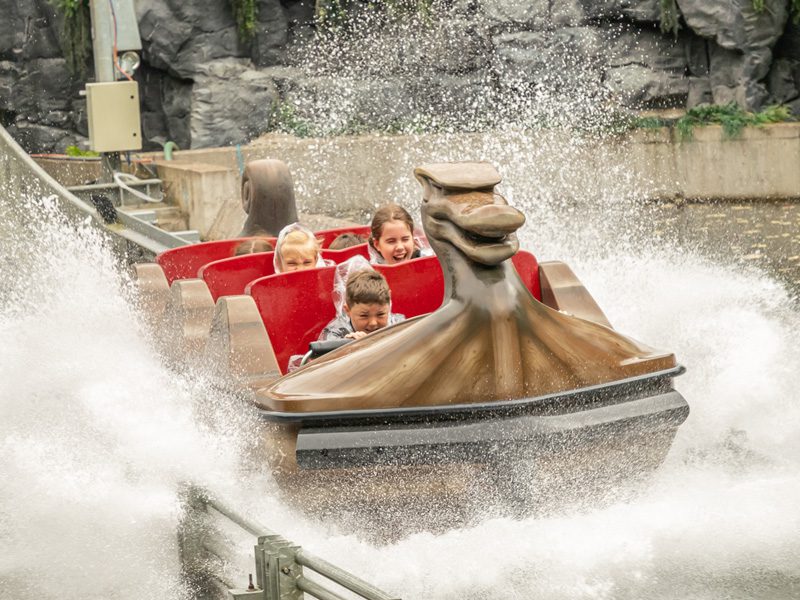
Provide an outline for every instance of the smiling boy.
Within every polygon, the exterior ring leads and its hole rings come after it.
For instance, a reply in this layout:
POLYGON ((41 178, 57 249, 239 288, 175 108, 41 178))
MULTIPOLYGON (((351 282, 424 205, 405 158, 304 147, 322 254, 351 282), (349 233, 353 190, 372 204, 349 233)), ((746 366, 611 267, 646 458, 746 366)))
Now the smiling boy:
POLYGON ((330 322, 323 330, 320 339, 325 340, 346 338, 359 339, 376 330, 405 320, 404 315, 391 313, 391 292, 385 278, 379 273, 373 270, 361 270, 350 275, 347 281, 343 312, 330 322))

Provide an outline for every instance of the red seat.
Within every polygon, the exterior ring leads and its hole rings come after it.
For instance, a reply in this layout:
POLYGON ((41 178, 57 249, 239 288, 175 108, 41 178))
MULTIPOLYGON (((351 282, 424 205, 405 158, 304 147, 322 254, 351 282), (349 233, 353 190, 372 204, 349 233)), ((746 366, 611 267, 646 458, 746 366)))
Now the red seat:
MULTIPOLYGON (((285 373, 289 359, 294 354, 303 354, 307 351, 309 342, 316 340, 324 327, 335 315, 332 296, 335 267, 321 268, 267 276, 251 282, 244 291, 253 297, 263 320, 281 370, 285 373)), ((437 258, 433 256, 408 261, 394 265, 374 265, 386 278, 392 291, 392 311, 403 314, 408 318, 435 311, 442 303, 444 292, 444 278, 437 258)), ((541 300, 538 272, 538 263, 532 254, 523 250, 514 255, 513 261, 522 281, 537 299, 541 300)))
POLYGON ((215 302, 220 296, 243 294, 247 284, 259 278, 274 274, 273 252, 263 252, 227 258, 211 262, 201 267, 198 272, 198 277, 204 279, 215 302))
POLYGON ((320 231, 315 233, 316 237, 321 240, 321 245, 323 249, 327 249, 337 236, 346 233, 352 233, 363 237, 365 241, 369 237, 371 230, 369 226, 354 226, 320 231))
POLYGON ((409 318, 415 316, 432 312, 441 306, 444 295, 444 280, 441 268, 437 257, 431 256, 411 260, 392 265, 379 264, 374 266, 386 279, 391 290, 392 304, 392 312, 402 314, 409 318))
POLYGON ((535 299, 541 302, 541 291, 539 275, 539 267, 538 262, 534 255, 528 251, 524 250, 520 250, 512 257, 512 261, 520 278, 525 286, 531 293, 535 299))
POLYGON ((294 354, 304 354, 308 349, 308 344, 317 339, 321 331, 335 316, 335 309, 331 298, 335 271, 335 266, 272 275, 255 280, 248 285, 245 291, 253 297, 266 328, 281 371, 286 374, 289 358, 294 354))
MULTIPOLYGON (((392 265, 374 265, 376 269, 385 276, 392 292, 392 311, 403 314, 409 318, 434 311, 441 306, 444 295, 444 279, 437 257, 431 256, 392 265)), ((512 261, 523 283, 537 300, 541 300, 538 272, 538 264, 535 257, 529 251, 521 250, 513 257, 512 261)))
MULTIPOLYGON (((248 237, 225 240, 211 241, 183 246, 165 251, 156 256, 156 261, 163 269, 169 284, 178 279, 196 278, 199 268, 206 264, 220 259, 232 257, 238 245, 254 237, 248 237)), ((277 238, 263 238, 268 240, 274 245, 277 238)))
POLYGON ((366 243, 339 250, 322 249, 322 258, 333 260, 337 264, 357 255, 361 255, 368 260, 369 256, 367 244, 366 243))

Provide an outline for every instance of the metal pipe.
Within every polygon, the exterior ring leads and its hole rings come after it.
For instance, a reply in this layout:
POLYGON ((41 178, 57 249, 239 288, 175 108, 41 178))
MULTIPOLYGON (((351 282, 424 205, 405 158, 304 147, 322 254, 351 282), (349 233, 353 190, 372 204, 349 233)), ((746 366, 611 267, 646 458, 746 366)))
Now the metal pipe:
POLYGON ((399 600, 398 598, 389 595, 368 583, 340 568, 333 565, 325 560, 308 553, 301 549, 295 555, 295 562, 303 566, 307 567, 332 580, 345 588, 358 594, 369 600, 399 600))
POLYGON ((305 577, 300 576, 296 581, 297 588, 306 593, 320 600, 347 600, 347 599, 323 587, 319 584, 305 577))
POLYGON ((239 515, 229 508, 220 502, 216 500, 208 498, 203 498, 208 507, 213 509, 249 533, 257 537, 273 535, 274 533, 260 525, 249 520, 239 515))
POLYGON ((90 0, 93 46, 93 57, 95 68, 95 82, 115 82, 113 59, 113 28, 110 9, 108 0, 90 0))

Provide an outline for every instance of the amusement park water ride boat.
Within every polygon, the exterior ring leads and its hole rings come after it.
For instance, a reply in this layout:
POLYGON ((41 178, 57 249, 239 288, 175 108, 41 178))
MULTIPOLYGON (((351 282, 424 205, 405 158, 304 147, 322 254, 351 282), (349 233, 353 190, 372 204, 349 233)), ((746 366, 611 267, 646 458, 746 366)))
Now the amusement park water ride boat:
MULTIPOLYGON (((414 172, 423 187, 422 224, 436 256, 374 267, 385 275, 392 291, 393 311, 405 314, 409 319, 343 346, 289 374, 289 357, 304 353, 334 315, 332 294, 335 266, 275 275, 271 253, 230 256, 243 238, 185 246, 162 253, 154 264, 136 266, 142 297, 162 332, 173 337, 168 346, 219 366, 252 393, 251 400, 268 427, 267 453, 275 475, 302 488, 304 498, 330 493, 332 480, 344 485, 337 493, 352 499, 358 481, 396 496, 398 486, 419 488, 421 479, 441 492, 477 479, 508 489, 507 482, 517 477, 541 495, 561 495, 568 486, 583 493, 646 476, 661 464, 690 408, 671 383, 683 370, 671 353, 658 352, 615 331, 589 293, 569 268, 561 262, 538 263, 533 254, 519 249, 515 233, 525 218, 493 190, 501 178, 487 162, 424 165, 414 172), (521 476, 511 464, 533 465, 521 476)), ((337 262, 368 251, 365 244, 338 251, 323 249, 323 256, 337 262)), ((367 235, 367 227, 319 232, 324 248, 344 230, 367 235)))

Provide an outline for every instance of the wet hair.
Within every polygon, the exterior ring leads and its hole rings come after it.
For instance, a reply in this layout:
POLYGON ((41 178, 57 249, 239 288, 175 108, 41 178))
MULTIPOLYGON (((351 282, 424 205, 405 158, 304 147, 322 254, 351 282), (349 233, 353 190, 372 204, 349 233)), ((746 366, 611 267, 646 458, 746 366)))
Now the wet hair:
POLYGON ((236 247, 234 254, 234 256, 238 256, 256 253, 270 252, 274 250, 274 246, 270 241, 263 239, 254 239, 243 242, 236 247))
POLYGON ((386 305, 390 304, 391 294, 389 286, 384 276, 376 271, 369 269, 354 272, 348 279, 346 287, 346 293, 347 305, 352 308, 355 304, 377 304, 386 305))
POLYGON ((319 254, 320 250, 320 244, 318 239, 304 231, 300 230, 294 230, 287 233, 282 241, 280 248, 281 253, 286 247, 307 247, 314 250, 315 254, 319 254))
POLYGON ((362 244, 366 241, 360 236, 354 233, 344 233, 339 235, 333 240, 329 246, 329 249, 334 250, 339 250, 362 244))
POLYGON ((414 228, 414 223, 410 214, 401 206, 395 203, 391 202, 380 207, 374 214, 371 224, 371 234, 370 241, 374 246, 374 241, 380 239, 383 232, 383 228, 386 223, 392 221, 401 221, 407 225, 409 232, 413 234, 414 228))

